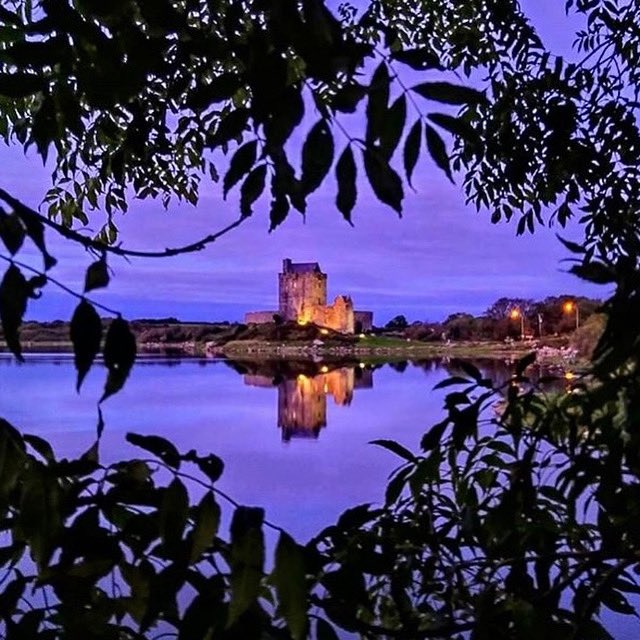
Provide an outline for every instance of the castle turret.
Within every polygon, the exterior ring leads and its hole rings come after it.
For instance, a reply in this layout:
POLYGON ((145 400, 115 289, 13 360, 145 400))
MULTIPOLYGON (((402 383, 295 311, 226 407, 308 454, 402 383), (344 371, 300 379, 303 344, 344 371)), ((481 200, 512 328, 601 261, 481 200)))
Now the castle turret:
POLYGON ((309 309, 325 306, 327 301, 327 276, 321 270, 318 263, 292 263, 290 259, 284 259, 283 264, 283 271, 279 276, 279 312, 284 320, 291 321, 310 322, 312 319, 309 309))

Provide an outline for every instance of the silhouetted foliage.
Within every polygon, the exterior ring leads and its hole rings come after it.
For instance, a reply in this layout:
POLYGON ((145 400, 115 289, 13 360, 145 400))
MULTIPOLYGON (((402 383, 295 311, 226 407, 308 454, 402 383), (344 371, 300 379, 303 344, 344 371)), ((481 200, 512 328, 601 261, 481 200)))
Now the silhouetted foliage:
MULTIPOLYGON (((400 459, 380 507, 355 506, 303 548, 280 530, 272 572, 265 571, 264 511, 235 504, 228 540, 218 537, 221 461, 213 454, 182 453, 158 436, 128 436, 151 456, 104 466, 99 463, 100 415, 97 444, 77 460, 57 460, 47 442, 0 421, 0 495, 3 581, 0 614, 6 638, 138 638, 172 633, 181 638, 334 638, 339 628, 367 637, 608 638, 600 621, 604 608, 626 616, 636 613, 629 599, 639 592, 640 388, 637 357, 640 352, 640 196, 639 163, 640 8, 635 0, 568 0, 566 7, 585 21, 576 35, 577 62, 570 62, 549 53, 513 0, 443 3, 372 1, 362 11, 344 4, 334 16, 321 0, 268 3, 258 0, 129 0, 111 3, 18 0, 0 4, 0 135, 46 157, 55 149, 53 186, 46 196, 48 219, 0 188, 0 237, 8 253, 0 287, 0 318, 7 346, 21 359, 20 330, 27 306, 52 279, 56 260, 47 249, 45 229, 75 242, 92 252, 71 334, 79 385, 101 349, 108 373, 102 401, 122 387, 135 360, 136 344, 127 321, 84 294, 109 283, 111 256, 165 256, 200 250, 243 222, 263 195, 270 201, 269 229, 279 226, 292 208, 304 213, 308 198, 335 170, 337 209, 352 222, 363 175, 377 198, 399 213, 422 151, 451 179, 461 171, 468 201, 491 212, 491 221, 516 220, 519 235, 551 220, 562 226, 579 212, 585 235, 581 242, 562 241, 573 258, 572 274, 614 290, 601 309, 607 322, 593 350, 591 370, 568 393, 542 394, 525 374, 533 354, 516 363, 512 379, 496 390, 477 368, 460 361, 461 372, 438 386, 457 388, 445 398, 445 418, 426 432, 417 453, 390 439, 375 442, 400 459), (127 194, 196 203, 201 180, 217 180, 223 167, 223 194, 239 188, 239 221, 181 248, 139 252, 117 244, 114 211, 127 209, 127 194), (72 227, 89 224, 88 210, 105 211, 96 238, 72 227), (42 271, 19 260, 29 243, 41 254, 42 271), (364 112, 364 131, 349 132, 341 116, 364 112), (103 342, 96 318, 99 308, 114 315, 103 342), (451 72, 476 79, 476 87, 451 82, 451 72), (302 126, 305 132, 301 151, 290 142, 302 126), (405 87, 402 70, 411 69, 417 84, 405 87), (346 133, 347 144, 337 144, 335 131, 346 133), (26 608, 25 598, 43 596, 26 608)), ((476 319, 452 318, 459 331, 476 319)))

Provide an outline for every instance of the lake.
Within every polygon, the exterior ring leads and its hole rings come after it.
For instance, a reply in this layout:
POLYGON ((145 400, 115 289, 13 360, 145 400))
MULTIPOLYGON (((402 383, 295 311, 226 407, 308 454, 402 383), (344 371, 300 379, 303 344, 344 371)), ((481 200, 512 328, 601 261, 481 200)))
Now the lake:
MULTIPOLYGON (((236 365, 210 359, 143 357, 137 362, 123 391, 102 405, 106 424, 101 451, 103 462, 142 454, 123 439, 127 431, 168 437, 181 450, 212 451, 225 461, 225 472, 218 486, 243 504, 265 506, 268 518, 290 530, 301 541, 333 522, 344 509, 357 503, 382 500, 387 476, 399 462, 391 453, 367 443, 378 438, 392 438, 416 449, 422 433, 440 418, 444 391, 432 392, 433 385, 448 375, 446 367, 433 362, 417 366, 405 364, 375 368, 337 367, 322 373, 315 364, 275 367, 236 365)), ((79 396, 75 391, 75 372, 70 355, 29 354, 22 366, 5 354, 0 356, 0 415, 18 428, 50 439, 58 456, 77 456, 95 441, 97 416, 96 403, 101 393, 105 372, 102 366, 93 367, 79 396)))
MULTIPOLYGON (((343 510, 358 503, 382 501, 388 475, 398 464, 399 459, 369 441, 390 437, 416 451, 422 434, 442 417, 442 404, 447 390, 433 391, 434 384, 459 371, 454 361, 438 360, 377 366, 352 363, 351 367, 308 363, 236 364, 211 359, 143 357, 138 360, 123 391, 104 403, 105 430, 101 450, 103 463, 142 454, 124 440, 125 432, 161 435, 173 441, 180 450, 212 451, 225 461, 226 468, 218 486, 242 504, 265 507, 267 519, 288 529, 301 543, 335 520, 343 510)), ((75 391, 75 372, 70 355, 29 354, 22 366, 5 354, 0 354, 0 415, 22 431, 34 433, 51 441, 58 456, 78 456, 94 443, 97 419, 96 402, 101 394, 105 373, 103 366, 93 367, 79 396, 75 391)), ((617 640, 638 638, 638 623, 625 618, 606 616, 617 640)), ((499 381, 508 381, 512 371, 507 363, 488 361, 475 362, 485 375, 499 381)))

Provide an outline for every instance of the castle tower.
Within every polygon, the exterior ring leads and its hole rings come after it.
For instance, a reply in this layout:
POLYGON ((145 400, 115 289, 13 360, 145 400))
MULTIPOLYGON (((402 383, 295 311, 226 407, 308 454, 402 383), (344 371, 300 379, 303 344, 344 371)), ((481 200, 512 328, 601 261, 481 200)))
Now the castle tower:
POLYGON ((327 306, 327 276, 321 270, 318 263, 294 263, 289 259, 284 259, 283 264, 283 269, 279 276, 279 313, 285 321, 312 321, 311 310, 315 308, 327 306))

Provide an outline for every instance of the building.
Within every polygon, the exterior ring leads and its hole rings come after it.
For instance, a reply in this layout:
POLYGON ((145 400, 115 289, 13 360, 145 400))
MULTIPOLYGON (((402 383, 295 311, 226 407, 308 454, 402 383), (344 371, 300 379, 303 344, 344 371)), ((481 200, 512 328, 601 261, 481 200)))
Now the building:
POLYGON ((303 324, 311 323, 345 333, 350 333, 366 331, 372 329, 373 319, 372 311, 356 311, 350 296, 338 295, 331 306, 327 304, 327 275, 322 272, 318 263, 294 263, 289 259, 284 259, 282 272, 279 276, 279 309, 275 311, 264 311, 250 312, 245 315, 245 323, 259 324, 273 322, 278 318, 284 321, 293 321, 303 324))

